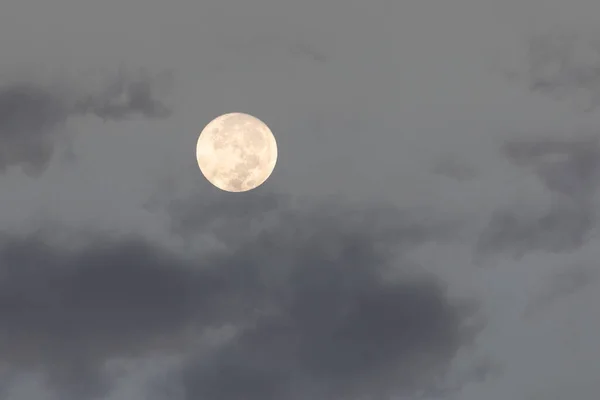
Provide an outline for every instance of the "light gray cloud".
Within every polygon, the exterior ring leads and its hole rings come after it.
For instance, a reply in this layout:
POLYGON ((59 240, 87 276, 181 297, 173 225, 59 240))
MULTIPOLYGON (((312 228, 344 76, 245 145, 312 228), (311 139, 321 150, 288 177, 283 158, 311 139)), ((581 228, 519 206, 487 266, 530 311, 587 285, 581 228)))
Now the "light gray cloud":
POLYGON ((525 313, 525 317, 535 317, 537 314, 546 310, 555 303, 574 294, 583 288, 595 282, 597 278, 597 272, 591 265, 579 265, 568 265, 551 274, 544 282, 542 289, 536 295, 532 296, 525 313))
MULTIPOLYGON (((421 389, 433 389, 458 350, 472 340, 474 332, 467 324, 473 303, 449 299, 441 282, 392 254, 396 244, 411 246, 439 235, 435 228, 415 226, 406 230, 401 215, 376 206, 352 209, 338 207, 339 212, 315 206, 292 207, 273 196, 274 222, 255 233, 248 230, 240 235, 221 235, 227 242, 227 249, 187 257, 138 237, 114 237, 90 234, 87 245, 69 249, 47 244, 45 237, 4 235, 0 248, 0 329, 3 345, 1 358, 15 367, 29 368, 38 363, 46 366, 52 383, 65 391, 78 383, 91 390, 99 381, 102 363, 112 357, 141 355, 159 351, 194 351, 183 338, 183 331, 226 323, 241 328, 237 339, 214 351, 211 357, 190 360, 183 371, 183 383, 190 399, 200 396, 217 399, 293 397, 301 393, 314 396, 352 396, 396 390, 409 393, 421 389), (398 278, 385 278, 391 267, 403 272, 398 278)), ((185 236, 211 229, 210 222, 192 217, 210 212, 213 221, 227 221, 232 205, 216 202, 213 207, 188 208, 185 217, 195 222, 185 236)), ((230 230, 243 220, 248 226, 265 212, 259 208, 234 216, 230 230)), ((198 205, 198 197, 188 201, 198 205)))

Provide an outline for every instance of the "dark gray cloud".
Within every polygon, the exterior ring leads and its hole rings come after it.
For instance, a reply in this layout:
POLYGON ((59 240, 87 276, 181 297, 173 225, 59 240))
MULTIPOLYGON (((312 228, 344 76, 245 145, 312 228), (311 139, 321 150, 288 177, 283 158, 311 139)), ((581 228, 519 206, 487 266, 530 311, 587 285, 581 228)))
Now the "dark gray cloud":
POLYGON ((600 103, 600 42, 598 34, 588 34, 581 32, 558 29, 532 36, 528 43, 528 71, 525 77, 532 91, 560 100, 573 100, 578 108, 585 111, 595 110, 600 103), (582 95, 584 102, 578 102, 582 95))
POLYGON ((41 364, 49 376, 49 383, 64 394, 86 399, 109 387, 102 372, 103 362, 113 357, 136 357, 163 351, 181 351, 187 344, 180 338, 186 328, 201 328, 214 323, 238 321, 246 312, 246 305, 240 302, 228 304, 228 298, 237 295, 244 299, 244 281, 235 279, 238 266, 221 257, 214 257, 215 269, 202 267, 213 263, 211 254, 193 262, 158 245, 138 237, 116 238, 90 233, 88 245, 71 250, 47 245, 45 236, 6 236, 0 245, 0 351, 3 362, 9 362, 13 369, 26 370, 41 364))
POLYGON ((534 172, 553 197, 553 204, 550 209, 541 215, 524 214, 518 209, 507 209, 499 210, 490 217, 489 224, 480 237, 477 244, 477 251, 480 255, 508 251, 519 257, 530 251, 543 250, 554 252, 568 251, 578 248, 584 244, 588 234, 597 222, 593 203, 593 199, 600 183, 600 146, 596 137, 558 140, 549 138, 531 140, 509 141, 502 149, 506 157, 517 166, 529 169, 534 172))
MULTIPOLYGON (((44 234, 23 236, 5 235, 0 241, 0 357, 15 368, 27 368, 40 363, 49 367, 51 382, 64 389, 78 382, 88 389, 99 383, 101 363, 114 356, 134 356, 167 349, 194 351, 183 338, 183 331, 227 323, 240 328, 238 337, 204 357, 190 359, 181 373, 188 399, 287 398, 317 398, 371 394, 384 395, 394 390, 409 393, 421 389, 433 389, 458 350, 473 338, 467 322, 474 310, 471 303, 448 299, 443 283, 393 254, 400 249, 447 234, 444 228, 419 224, 390 209, 376 206, 357 207, 304 205, 295 207, 274 195, 258 196, 248 209, 240 208, 232 196, 216 198, 214 203, 195 197, 178 205, 185 211, 173 215, 173 228, 186 226, 185 237, 212 231, 215 225, 242 230, 239 234, 216 234, 227 245, 225 250, 182 255, 139 237, 114 237, 90 233, 86 245, 69 248, 49 244, 44 234), (266 222, 255 229, 250 229, 254 221, 266 222)), ((79 239, 88 234, 77 232, 79 239)))
POLYGON ((503 150, 509 160, 519 166, 533 168, 546 187, 551 191, 579 201, 589 200, 594 194, 600 183, 600 149, 598 136, 594 134, 587 137, 568 139, 559 139, 545 138, 534 140, 511 141, 506 143, 503 150))
POLYGON ((69 113, 65 101, 62 96, 51 89, 39 85, 22 83, 0 86, 0 172, 4 171, 9 167, 15 165, 22 165, 29 173, 38 173, 45 168, 51 159, 57 134, 64 129, 64 123, 69 113))
POLYGON ((345 398, 366 395, 388 395, 400 392, 413 393, 418 390, 433 389, 436 378, 440 378, 465 337, 460 327, 461 313, 444 300, 443 287, 428 279, 386 284, 362 268, 354 268, 350 255, 346 261, 347 270, 336 270, 325 265, 317 265, 294 272, 286 298, 277 305, 280 310, 271 315, 262 317, 256 321, 256 326, 242 333, 233 344, 217 352, 214 356, 191 363, 186 370, 185 380, 187 392, 194 398, 232 399, 319 398, 345 398))
POLYGON ((91 245, 72 251, 45 245, 43 237, 12 237, 2 241, 0 260, 2 275, 0 283, 0 329, 2 360, 10 362, 14 367, 30 368, 38 362, 50 367, 51 382, 64 388, 81 390, 74 385, 85 383, 86 389, 97 385, 102 361, 115 355, 136 355, 141 349, 148 350, 148 341, 160 339, 161 335, 171 336, 182 329, 192 316, 205 312, 219 287, 209 276, 197 277, 186 262, 165 250, 139 239, 112 240, 90 237, 91 245))
POLYGON ((138 114, 146 118, 167 118, 172 112, 157 96, 155 77, 143 74, 128 76, 121 74, 110 79, 106 87, 95 93, 84 95, 75 91, 68 91, 56 86, 45 85, 35 82, 16 82, 0 85, 0 173, 12 166, 21 166, 28 174, 38 175, 46 168, 51 159, 58 140, 65 139, 66 125, 67 118, 78 115, 94 115, 105 120, 121 120, 138 114))
POLYGON ((577 249, 585 243, 586 237, 595 224, 595 216, 589 208, 585 209, 564 205, 556 205, 542 215, 525 215, 518 209, 499 210, 491 216, 488 224, 477 241, 476 252, 479 257, 506 252, 516 257, 520 257, 531 251, 543 250, 555 253, 577 249))

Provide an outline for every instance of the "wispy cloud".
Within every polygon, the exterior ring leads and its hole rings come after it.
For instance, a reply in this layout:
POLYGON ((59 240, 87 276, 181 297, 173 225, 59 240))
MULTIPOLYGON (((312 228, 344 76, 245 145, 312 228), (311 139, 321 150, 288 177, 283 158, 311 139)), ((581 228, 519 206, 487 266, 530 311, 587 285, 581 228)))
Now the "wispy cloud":
POLYGON ((596 215, 594 209, 594 197, 598 187, 598 178, 600 174, 600 149, 597 138, 592 137, 586 138, 561 139, 543 138, 532 140, 507 141, 502 149, 504 154, 511 163, 527 171, 534 173, 547 190, 551 205, 534 213, 524 213, 517 207, 496 210, 490 217, 489 223, 477 242, 477 252, 481 254, 507 251, 515 255, 521 256, 530 251, 544 250, 551 252, 571 251, 582 246, 596 223, 596 215))
POLYGON ((159 98, 162 93, 159 89, 168 89, 172 83, 172 76, 169 72, 154 76, 150 76, 144 69, 135 74, 129 74, 121 67, 117 76, 110 79, 106 87, 96 92, 77 100, 73 108, 73 113, 91 114, 106 120, 113 120, 117 121, 126 119, 136 115, 151 119, 163 119, 169 117, 173 111, 159 98))
POLYGON ((524 78, 528 81, 529 87, 532 91, 560 100, 571 100, 579 110, 590 111, 595 110, 600 103, 600 42, 595 34, 574 30, 555 29, 531 37, 528 44, 528 71, 524 78))
POLYGON ((71 116, 92 115, 103 119, 118 121, 137 115, 147 118, 163 119, 171 116, 171 109, 160 100, 156 90, 156 78, 147 74, 127 75, 121 73, 116 77, 112 77, 106 87, 96 92, 85 94, 74 91, 66 91, 57 86, 44 85, 34 81, 29 82, 23 81, 0 85, 0 172, 6 171, 9 167, 20 166, 30 175, 38 175, 48 166, 58 140, 65 139, 66 123, 71 116))

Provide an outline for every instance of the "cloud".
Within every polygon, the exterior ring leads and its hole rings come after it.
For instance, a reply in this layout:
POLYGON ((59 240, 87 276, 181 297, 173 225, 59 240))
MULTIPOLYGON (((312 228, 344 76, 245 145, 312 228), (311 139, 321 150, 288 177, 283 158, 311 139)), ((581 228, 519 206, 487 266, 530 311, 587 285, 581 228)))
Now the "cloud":
POLYGON ((478 239, 476 252, 480 255, 508 251, 517 256, 521 256, 530 251, 543 250, 551 252, 571 251, 580 247, 587 241, 588 235, 595 226, 594 196, 598 188, 598 178, 600 174, 600 148, 597 138, 550 139, 549 137, 531 140, 507 141, 503 149, 504 154, 510 162, 521 168, 530 169, 544 186, 552 198, 552 205, 544 211, 533 213, 523 213, 521 209, 513 206, 497 210, 490 216, 489 223, 478 239))
POLYGON ((582 209, 562 205, 558 205, 539 215, 523 215, 518 207, 497 211, 490 217, 488 225, 483 231, 476 245, 476 252, 480 256, 505 252, 518 257, 532 251, 542 250, 555 253, 577 249, 585 243, 588 233, 594 226, 594 215, 590 209, 582 209))
POLYGON ((45 170, 51 159, 58 141, 66 138, 66 123, 68 118, 79 115, 94 115, 103 119, 118 121, 136 115, 140 115, 145 118, 166 118, 171 115, 171 109, 158 99, 156 91, 156 78, 145 74, 126 76, 122 74, 114 78, 96 93, 84 94, 33 81, 28 82, 24 81, 10 83, 0 86, 0 172, 4 172, 11 166, 21 166, 29 175, 38 175, 45 170))
POLYGON ((112 77, 106 87, 81 99, 77 100, 74 107, 74 113, 91 114, 103 119, 118 121, 127 119, 134 115, 139 115, 145 118, 154 119, 163 119, 169 117, 172 113, 172 109, 159 99, 161 92, 169 89, 172 83, 172 73, 165 73, 154 76, 149 75, 143 68, 136 74, 127 74, 124 69, 120 69, 116 77, 112 77))
POLYGON ((259 300, 259 317, 233 341, 212 354, 189 362, 184 369, 185 390, 191 398, 235 399, 240 398, 329 398, 361 396, 367 394, 412 393, 433 388, 456 353, 472 337, 464 324, 472 309, 447 298, 443 283, 417 269, 407 261, 393 256, 394 252, 447 236, 447 227, 420 223, 395 209, 378 205, 363 207, 340 207, 339 203, 327 203, 305 209, 290 207, 282 197, 256 195, 252 201, 238 200, 208 202, 212 207, 200 207, 201 199, 173 204, 175 228, 187 235, 202 232, 207 225, 220 225, 227 233, 253 229, 253 221, 260 220, 267 227, 251 239, 216 232, 221 240, 243 242, 234 265, 245 265, 239 273, 246 285, 245 290, 259 300), (242 203, 259 212, 241 218, 242 203), (247 269, 253 266, 260 272, 261 279, 247 269), (390 270, 400 274, 399 279, 389 278, 390 270), (223 215, 235 216, 223 222, 223 215))
POLYGON ((22 165, 29 173, 38 173, 45 169, 51 159, 57 134, 64 129, 64 123, 69 114, 65 101, 60 94, 40 85, 23 83, 0 86, 0 172, 4 172, 9 167, 15 165, 22 165))
POLYGON ((4 345, 2 359, 17 367, 31 368, 40 362, 49 368, 52 382, 62 387, 85 381, 89 386, 100 374, 102 361, 118 354, 134 354, 147 347, 150 340, 157 339, 163 334, 169 336, 181 329, 193 314, 203 312, 202 307, 210 304, 203 296, 211 296, 213 286, 208 276, 199 281, 182 260, 140 239, 109 240, 96 242, 99 238, 89 238, 94 242, 83 248, 71 251, 45 245, 42 237, 13 237, 2 242, 1 251, 2 279, 0 283, 0 333, 4 345))
POLYGON ((510 161, 520 166, 533 168, 548 190, 582 201, 590 198, 598 188, 597 179, 600 172, 600 147, 598 139, 594 134, 589 137, 556 140, 549 138, 525 141, 510 141, 505 144, 504 153, 510 161))
POLYGON ((349 269, 342 271, 324 264, 293 271, 287 298, 278 305, 279 309, 272 315, 260 317, 254 327, 245 331, 230 345, 226 346, 208 359, 204 358, 188 365, 185 377, 186 389, 192 398, 235 399, 265 399, 305 397, 318 398, 358 397, 362 395, 389 395, 396 392, 411 394, 420 390, 432 390, 436 379, 442 378, 448 366, 464 339, 460 326, 461 313, 445 301, 443 288, 437 283, 426 279, 385 284, 361 267, 355 268, 349 256, 344 262, 349 269))
POLYGON ((584 111, 594 111, 600 103, 600 41, 598 41, 598 32, 563 30, 565 29, 555 29, 531 37, 528 42, 528 72, 523 77, 532 91, 559 100, 572 100, 577 108, 584 111))
MULTIPOLYGON (((189 358, 182 370, 182 380, 189 398, 204 396, 216 399, 291 397, 303 390, 314 397, 385 393, 395 390, 411 393, 415 390, 433 388, 456 354, 474 336, 467 323, 474 310, 463 301, 449 299, 441 282, 394 255, 396 250, 432 239, 440 234, 435 227, 419 226, 375 205, 351 209, 337 204, 337 211, 314 205, 292 206, 274 196, 265 196, 272 199, 273 220, 256 231, 248 228, 242 235, 221 235, 227 246, 186 255, 140 237, 118 237, 95 233, 75 232, 79 238, 86 237, 86 245, 67 247, 51 243, 42 233, 21 236, 5 235, 0 241, 0 314, 1 358, 15 369, 44 365, 52 383, 64 390, 78 382, 88 388, 101 387, 102 364, 114 357, 140 356, 165 351, 197 353, 189 338, 190 330, 200 334, 204 328, 227 325, 236 327, 237 336, 204 356, 189 358)), ((187 216, 197 223, 187 227, 186 237, 212 230, 211 225, 220 221, 231 228, 245 220, 247 228, 262 217, 264 210, 252 207, 228 220, 233 205, 216 201, 213 208, 189 207, 187 216), (192 218, 198 215, 212 214, 212 219, 192 218)), ((202 203, 196 196, 188 204, 202 203)))
POLYGON ((597 271, 587 263, 583 264, 568 265, 555 271, 543 281, 544 284, 537 294, 532 297, 527 306, 525 313, 526 317, 538 316, 537 314, 541 312, 546 311, 557 302, 570 296, 588 286, 596 282, 597 276, 597 271))

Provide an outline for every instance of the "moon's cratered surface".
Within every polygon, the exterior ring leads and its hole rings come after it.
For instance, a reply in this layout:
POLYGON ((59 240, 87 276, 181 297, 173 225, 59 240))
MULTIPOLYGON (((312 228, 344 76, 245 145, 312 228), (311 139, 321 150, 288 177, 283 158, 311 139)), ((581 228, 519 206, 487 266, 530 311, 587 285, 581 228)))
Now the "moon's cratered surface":
POLYGON ((196 157, 200 170, 207 180, 220 189, 230 192, 244 192, 256 188, 265 182, 274 170, 278 155, 277 144, 273 134, 267 125, 256 117, 243 113, 229 113, 220 116, 208 123, 199 136, 196 148, 196 157))

